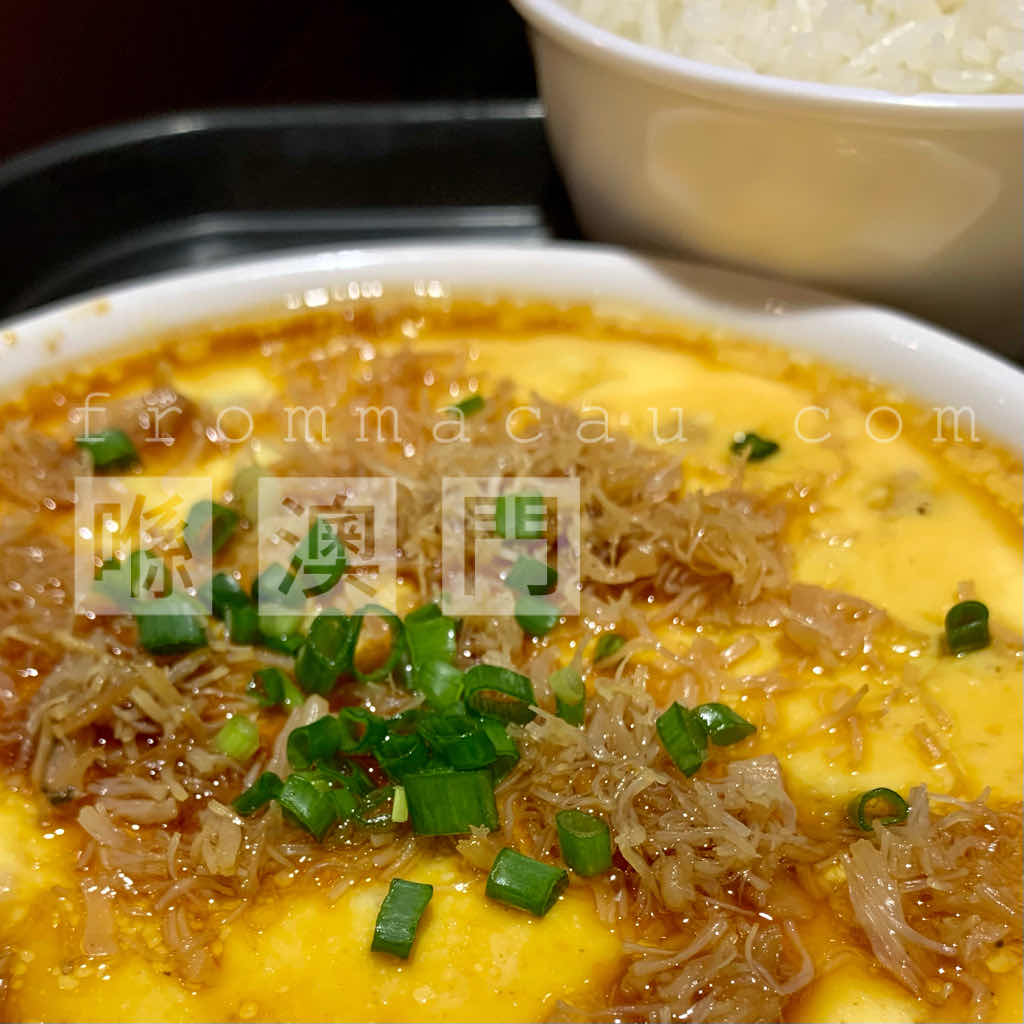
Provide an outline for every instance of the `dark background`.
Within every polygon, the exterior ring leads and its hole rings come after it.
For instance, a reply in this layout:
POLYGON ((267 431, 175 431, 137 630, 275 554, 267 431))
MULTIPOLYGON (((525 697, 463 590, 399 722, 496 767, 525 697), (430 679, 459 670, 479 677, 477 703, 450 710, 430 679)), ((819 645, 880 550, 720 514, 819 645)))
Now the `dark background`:
POLYGON ((305 0, 289 3, 230 0, 183 0, 164 4, 133 0, 29 0, 23 4, 6 0, 0 24, 0 157, 96 126, 178 110, 231 106, 327 102, 527 97, 536 94, 533 72, 523 24, 506 0, 448 0, 442 3, 305 0))

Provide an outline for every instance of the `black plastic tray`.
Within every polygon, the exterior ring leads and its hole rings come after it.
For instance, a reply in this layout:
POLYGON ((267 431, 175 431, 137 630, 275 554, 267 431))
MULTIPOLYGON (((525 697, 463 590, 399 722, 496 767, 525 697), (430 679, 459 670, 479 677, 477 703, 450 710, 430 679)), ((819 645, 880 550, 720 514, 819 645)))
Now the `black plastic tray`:
MULTIPOLYGON (((281 249, 387 240, 450 238, 502 241, 581 237, 546 141, 542 108, 537 100, 288 107, 183 113, 118 126, 74 137, 20 156, 0 168, 0 321, 48 302, 163 271, 197 268, 281 249)), ((985 341, 1006 356, 1024 363, 1024 326, 1009 309, 1010 327, 985 341)))
POLYGON ((301 107, 191 113, 153 119, 77 136, 16 158, 0 168, 0 319, 75 293, 167 270, 200 267, 272 250, 367 240, 449 237, 500 240, 580 237, 545 141, 542 110, 536 101, 301 107))

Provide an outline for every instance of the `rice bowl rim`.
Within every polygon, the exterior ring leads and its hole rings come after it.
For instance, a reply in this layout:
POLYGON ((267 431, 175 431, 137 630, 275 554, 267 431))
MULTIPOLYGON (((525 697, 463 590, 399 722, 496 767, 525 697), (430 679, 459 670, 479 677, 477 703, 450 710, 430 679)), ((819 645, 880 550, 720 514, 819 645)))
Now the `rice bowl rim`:
POLYGON ((196 270, 171 272, 65 300, 0 324, 0 350, 3 354, 0 400, 9 399, 42 371, 59 373, 84 358, 107 353, 116 358, 168 331, 223 326, 323 307, 326 294, 369 283, 381 287, 385 298, 414 298, 413 283, 438 283, 443 298, 536 300, 589 305, 600 315, 621 313, 680 321, 784 348, 880 383, 895 386, 919 403, 972 407, 980 429, 1014 452, 1024 453, 1024 370, 953 334, 904 314, 779 280, 589 243, 472 243, 439 241, 426 244, 382 244, 348 248, 292 250, 196 270))
POLYGON ((728 68, 691 59, 626 38, 584 19, 558 0, 510 0, 528 24, 557 40, 569 49, 647 81, 683 91, 700 93, 767 105, 799 105, 810 111, 871 119, 956 120, 959 127, 990 127, 994 125, 1019 128, 1024 109, 1024 92, 985 94, 937 93, 900 94, 877 89, 829 84, 728 68), (972 118, 973 124, 961 123, 972 118))

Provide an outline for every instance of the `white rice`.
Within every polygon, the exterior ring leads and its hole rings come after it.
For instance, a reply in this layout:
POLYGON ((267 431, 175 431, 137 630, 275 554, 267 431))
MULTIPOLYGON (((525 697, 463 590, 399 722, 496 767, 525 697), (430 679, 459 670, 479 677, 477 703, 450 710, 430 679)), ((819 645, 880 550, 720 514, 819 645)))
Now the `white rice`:
POLYGON ((731 68, 800 79, 904 93, 929 92, 966 93, 1024 93, 1024 0, 563 0, 586 20, 630 39, 692 59, 731 68))

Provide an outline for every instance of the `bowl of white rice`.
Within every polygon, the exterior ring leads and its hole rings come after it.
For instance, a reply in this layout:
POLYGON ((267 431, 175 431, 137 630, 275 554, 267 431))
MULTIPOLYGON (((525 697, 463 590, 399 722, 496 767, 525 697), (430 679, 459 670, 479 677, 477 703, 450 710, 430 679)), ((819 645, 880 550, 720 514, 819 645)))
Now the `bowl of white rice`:
POLYGON ((595 238, 681 254, 801 280, 904 308, 1018 356, 1024 356, 1024 0, 512 0, 529 24, 551 142, 584 232, 595 238))

